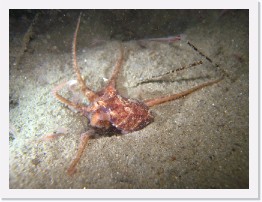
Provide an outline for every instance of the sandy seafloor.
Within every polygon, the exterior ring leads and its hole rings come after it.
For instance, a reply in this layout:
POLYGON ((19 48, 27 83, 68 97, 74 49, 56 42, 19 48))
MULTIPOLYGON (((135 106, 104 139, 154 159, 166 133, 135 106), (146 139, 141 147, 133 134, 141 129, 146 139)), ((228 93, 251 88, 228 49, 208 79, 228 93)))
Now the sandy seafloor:
MULTIPOLYGON (((120 136, 116 135, 90 140, 74 176, 67 176, 66 170, 75 155, 81 134, 90 128, 87 119, 71 110, 56 100, 51 93, 52 89, 63 81, 77 79, 72 69, 71 50, 72 38, 79 11, 40 11, 38 18, 32 27, 32 33, 27 32, 36 11, 14 11, 10 10, 10 63, 9 70, 10 139, 10 189, 126 188, 249 188, 249 129, 248 120, 249 116, 248 105, 249 95, 248 10, 208 10, 132 11, 83 11, 78 40, 77 55, 80 68, 88 86, 94 90, 100 90, 110 76, 114 65, 119 55, 119 42, 122 41, 125 51, 125 61, 116 84, 121 95, 142 100, 179 92, 217 77, 221 74, 204 58, 186 44, 186 40, 190 41, 200 50, 207 55, 225 71, 227 75, 221 82, 205 88, 183 98, 151 108, 155 118, 153 123, 139 131, 120 136), (172 36, 183 33, 184 40, 168 44, 152 41, 137 41, 141 39, 172 36), (177 73, 161 77, 164 73, 202 59, 205 64, 177 73), (38 141, 43 135, 57 131, 65 128, 68 133, 53 140, 38 141), (26 32, 30 39, 26 45, 27 49, 23 51, 26 32)), ((61 93, 68 98, 76 97, 72 90, 65 88, 61 93)))

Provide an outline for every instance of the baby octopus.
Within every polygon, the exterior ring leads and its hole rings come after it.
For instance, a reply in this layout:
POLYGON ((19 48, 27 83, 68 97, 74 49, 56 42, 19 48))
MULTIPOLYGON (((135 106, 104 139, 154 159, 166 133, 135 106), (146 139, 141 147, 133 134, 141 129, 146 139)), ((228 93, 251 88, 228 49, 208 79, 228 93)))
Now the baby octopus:
POLYGON ((96 134, 95 131, 103 129, 107 131, 112 128, 125 134, 140 130, 147 126, 149 124, 153 122, 154 118, 150 112, 149 108, 157 105, 183 97, 202 88, 219 82, 222 78, 204 83, 182 92, 157 98, 141 101, 126 98, 118 94, 116 87, 116 79, 123 63, 124 52, 122 44, 120 48, 120 56, 115 65, 111 78, 107 81, 107 85, 102 90, 95 92, 86 86, 85 82, 82 77, 77 63, 76 46, 77 36, 80 24, 81 14, 80 14, 74 34, 72 47, 73 65, 74 70, 77 77, 77 81, 85 98, 89 100, 90 104, 88 105, 75 103, 61 96, 58 91, 69 82, 61 84, 52 90, 54 95, 59 101, 81 113, 83 115, 89 119, 89 123, 93 128, 81 134, 81 138, 77 153, 70 165, 67 171, 68 175, 73 175, 76 171, 76 167, 81 157, 89 139, 94 138, 96 134))

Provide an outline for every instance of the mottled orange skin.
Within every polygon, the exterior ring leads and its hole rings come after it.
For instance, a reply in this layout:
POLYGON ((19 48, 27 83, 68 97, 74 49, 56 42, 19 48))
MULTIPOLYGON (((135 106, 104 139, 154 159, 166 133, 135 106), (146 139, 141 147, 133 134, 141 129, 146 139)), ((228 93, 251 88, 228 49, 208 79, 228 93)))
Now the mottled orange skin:
POLYGON ((90 104, 89 109, 91 111, 86 113, 90 121, 90 125, 94 127, 103 128, 109 128, 110 124, 115 127, 119 130, 124 134, 142 129, 153 121, 154 119, 149 110, 149 107, 142 102, 132 99, 128 99, 118 94, 115 88, 110 85, 98 94, 103 94, 97 98, 90 104))

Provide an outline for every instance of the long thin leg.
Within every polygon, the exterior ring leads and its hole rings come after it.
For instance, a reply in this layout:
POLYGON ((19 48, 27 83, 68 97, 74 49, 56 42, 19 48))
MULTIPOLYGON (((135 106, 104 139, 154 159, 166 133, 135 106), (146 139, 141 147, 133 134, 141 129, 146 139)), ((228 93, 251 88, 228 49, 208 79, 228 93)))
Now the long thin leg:
MULTIPOLYGON (((218 79, 204 83, 187 90, 180 93, 171 95, 165 96, 158 98, 146 100, 144 101, 147 106, 150 107, 164 103, 170 101, 175 100, 190 94, 207 86, 212 85, 219 82, 220 81, 227 75, 224 70, 220 68, 218 64, 214 63, 213 62, 210 58, 197 49, 192 43, 188 41, 187 44, 200 54, 203 57, 216 67, 222 70, 222 76, 218 79)), ((193 63, 188 66, 189 67, 193 67, 202 64, 202 61, 198 61, 198 62, 193 63)), ((180 67, 182 68, 175 70, 172 71, 180 71, 188 67, 180 67)), ((170 73, 169 71, 168 73, 170 73)))
POLYGON ((97 97, 98 97, 92 90, 87 87, 83 79, 82 79, 80 71, 77 63, 76 52, 76 44, 77 36, 79 28, 81 18, 81 14, 80 13, 78 20, 75 32, 74 31, 74 35, 72 47, 73 65, 75 72, 77 76, 78 83, 80 84, 81 88, 81 89, 83 93, 90 102, 91 102, 97 97))
POLYGON ((71 163, 67 171, 67 172, 71 177, 76 171, 76 167, 81 158, 81 157, 88 142, 88 141, 93 134, 93 132, 94 131, 90 130, 86 132, 81 135, 81 138, 77 153, 75 157, 71 163))
POLYGON ((216 83, 217 83, 223 79, 223 77, 221 77, 221 78, 201 84, 192 88, 177 94, 176 94, 165 96, 158 98, 146 100, 144 101, 147 106, 150 107, 157 105, 173 100, 175 100, 190 94, 207 86, 212 85, 216 83))
POLYGON ((52 91, 52 94, 61 102, 67 105, 68 106, 72 107, 77 110, 79 111, 83 110, 85 111, 89 111, 88 107, 84 105, 74 103, 60 95, 58 92, 61 88, 62 89, 66 84, 67 86, 68 82, 64 82, 54 88, 52 91))
POLYGON ((123 48, 122 44, 121 43, 120 50, 120 56, 116 63, 116 64, 113 71, 112 75, 107 84, 107 86, 113 86, 115 89, 116 81, 117 77, 120 70, 122 66, 123 62, 123 54, 124 56, 123 51, 124 53, 123 48))
POLYGON ((189 41, 187 41, 187 44, 197 52, 199 52, 197 53, 203 57, 217 68, 223 73, 223 75, 228 77, 229 76, 224 69, 220 67, 217 63, 215 63, 210 59, 212 58, 210 58, 202 52, 194 45, 189 41))
POLYGON ((163 76, 177 72, 179 72, 185 69, 186 69, 198 66, 199 65, 203 64, 204 63, 200 60, 198 61, 197 61, 186 66, 181 66, 180 68, 166 72, 156 76, 153 76, 149 79, 147 79, 137 83, 134 87, 138 86, 138 85, 147 83, 159 81, 163 81, 163 76))

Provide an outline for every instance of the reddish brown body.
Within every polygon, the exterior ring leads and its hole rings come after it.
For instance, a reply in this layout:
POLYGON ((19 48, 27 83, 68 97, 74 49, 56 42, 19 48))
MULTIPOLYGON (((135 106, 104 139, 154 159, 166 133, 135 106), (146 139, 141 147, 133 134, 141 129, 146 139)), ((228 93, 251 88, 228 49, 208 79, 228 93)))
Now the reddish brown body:
POLYGON ((153 121, 153 116, 150 114, 149 107, 142 102, 135 100, 128 99, 118 94, 115 88, 110 85, 105 90, 101 92, 101 96, 95 99, 93 103, 91 103, 90 108, 90 112, 86 112, 90 121, 91 126, 95 127, 104 128, 109 128, 110 124, 120 130, 123 134, 139 130, 143 128, 147 125, 153 121))
MULTIPOLYGON (((204 83, 180 93, 143 101, 144 102, 126 98, 118 94, 115 85, 116 79, 123 62, 123 49, 121 44, 120 52, 120 56, 117 62, 112 75, 105 88, 99 92, 95 92, 88 88, 81 76, 79 68, 77 64, 76 55, 76 40, 80 22, 80 17, 79 17, 76 29, 74 34, 73 47, 73 65, 79 85, 81 86, 81 90, 85 97, 90 101, 90 105, 78 104, 74 103, 60 95, 58 92, 66 83, 58 86, 53 90, 53 93, 58 100, 67 105, 77 110, 87 117, 88 117, 90 124, 93 128, 98 128, 107 129, 113 126, 124 134, 139 130, 140 130, 155 120, 150 112, 149 107, 180 98, 204 87, 219 82, 222 78, 204 83)), ((81 135, 81 140, 76 157, 74 158, 67 172, 71 175, 77 170, 75 168, 80 159, 88 140, 94 136, 94 130, 89 130, 81 135)))

